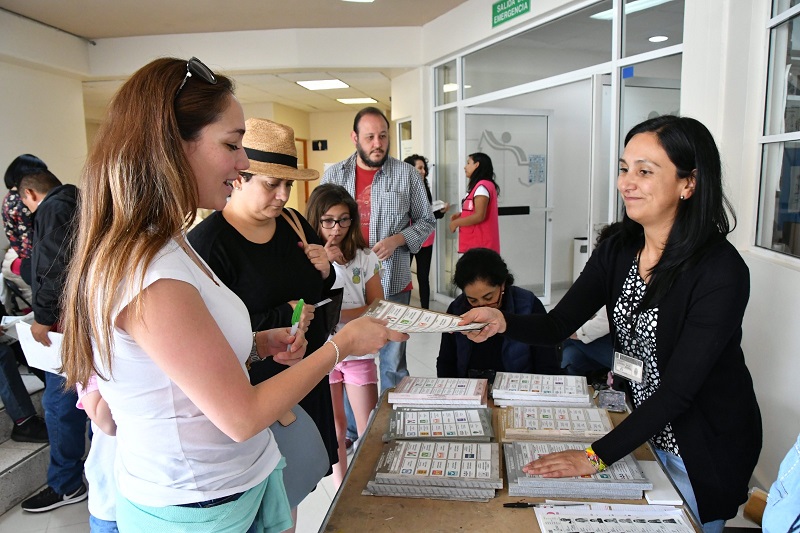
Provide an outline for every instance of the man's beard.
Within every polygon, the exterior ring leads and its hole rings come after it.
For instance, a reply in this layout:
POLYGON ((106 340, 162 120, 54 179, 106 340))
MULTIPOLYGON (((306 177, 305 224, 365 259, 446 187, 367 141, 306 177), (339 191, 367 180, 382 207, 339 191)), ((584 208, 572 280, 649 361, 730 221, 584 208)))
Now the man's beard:
POLYGON ((371 168, 379 168, 383 166, 388 157, 389 153, 390 145, 387 144, 387 148, 382 157, 379 161, 375 162, 369 158, 369 154, 362 149, 360 145, 357 145, 357 152, 359 157, 363 163, 367 166, 371 168))

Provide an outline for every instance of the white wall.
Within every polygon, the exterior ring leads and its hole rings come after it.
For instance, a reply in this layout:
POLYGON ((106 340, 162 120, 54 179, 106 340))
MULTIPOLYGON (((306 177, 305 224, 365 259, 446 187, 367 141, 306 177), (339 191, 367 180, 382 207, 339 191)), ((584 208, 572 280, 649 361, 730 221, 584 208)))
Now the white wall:
POLYGON ((771 2, 740 3, 734 0, 686 0, 681 108, 683 114, 697 118, 707 125, 717 140, 722 154, 727 192, 736 210, 739 225, 730 238, 740 250, 750 269, 751 279, 750 300, 745 317, 743 347, 763 416, 764 430, 763 450, 753 478, 763 487, 769 487, 776 476, 779 463, 800 432, 800 405, 795 401, 800 364, 796 349, 800 344, 800 313, 796 307, 800 297, 800 261, 757 248, 753 244, 755 232, 760 170, 760 148, 758 142, 762 120, 766 85, 768 34, 765 28, 771 2))
POLYGON ((87 141, 84 121, 82 88, 79 80, 48 72, 0 61, 0 114, 3 118, 0 128, 0 166, 3 171, 14 158, 23 153, 31 153, 41 158, 62 182, 78 183, 87 150, 87 141))

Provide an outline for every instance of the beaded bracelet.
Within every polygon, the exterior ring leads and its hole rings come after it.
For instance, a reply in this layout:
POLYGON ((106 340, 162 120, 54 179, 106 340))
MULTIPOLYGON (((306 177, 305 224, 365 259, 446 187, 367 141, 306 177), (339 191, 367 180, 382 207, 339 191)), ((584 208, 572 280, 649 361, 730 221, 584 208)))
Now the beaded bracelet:
POLYGON ((588 459, 597 472, 601 472, 606 470, 607 466, 599 456, 594 451, 590 445, 585 451, 588 459))
POLYGON ((334 368, 338 365, 340 357, 340 351, 338 346, 332 339, 328 339, 326 342, 332 344, 335 350, 336 354, 336 358, 335 362, 333 366, 334 368))

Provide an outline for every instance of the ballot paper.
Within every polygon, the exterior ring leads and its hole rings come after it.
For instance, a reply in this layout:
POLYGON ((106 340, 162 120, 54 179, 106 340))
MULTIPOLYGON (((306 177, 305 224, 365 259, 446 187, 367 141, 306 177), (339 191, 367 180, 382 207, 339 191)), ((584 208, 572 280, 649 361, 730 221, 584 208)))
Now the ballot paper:
POLYGON ((29 324, 33 322, 34 318, 33 312, 31 312, 23 316, 3 316, 0 322, 0 325, 6 333, 0 337, 0 343, 5 344, 11 344, 19 339, 16 330, 16 324, 20 322, 26 322, 29 324))
POLYGON ((36 341, 33 337, 30 324, 21 321, 16 323, 16 327, 19 340, 26 358, 28 365, 54 374, 65 375, 59 371, 62 364, 61 359, 61 347, 63 338, 63 334, 50 331, 48 335, 51 342, 51 346, 47 347, 36 341))
POLYGON ((473 323, 461 326, 457 325, 462 321, 459 316, 446 314, 383 300, 375 300, 364 313, 364 315, 388 321, 388 328, 397 331, 407 333, 417 332, 436 333, 476 330, 482 329, 486 323, 473 323))

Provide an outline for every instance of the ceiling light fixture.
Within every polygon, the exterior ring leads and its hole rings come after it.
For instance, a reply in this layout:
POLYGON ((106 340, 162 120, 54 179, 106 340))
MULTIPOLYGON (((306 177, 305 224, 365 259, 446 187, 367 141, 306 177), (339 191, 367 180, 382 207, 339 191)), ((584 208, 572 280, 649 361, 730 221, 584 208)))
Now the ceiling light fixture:
MULTIPOLYGON (((627 15, 670 2, 671 0, 635 0, 624 5, 624 13, 627 15)), ((614 13, 613 8, 590 16, 590 18, 598 20, 612 20, 614 13)))
POLYGON ((341 103, 351 105, 366 104, 370 104, 377 103, 377 100, 370 98, 341 98, 336 100, 341 103))
MULTIPOLYGON (((447 83, 442 86, 442 91, 445 93, 453 92, 457 90, 457 84, 453 83, 447 83)), ((473 87, 470 85, 466 85, 465 84, 464 89, 470 89, 473 87)))
POLYGON ((341 89, 350 88, 347 84, 338 79, 330 79, 328 80, 318 80, 296 81, 297 84, 309 90, 315 91, 320 90, 341 89))
POLYGON ((668 40, 668 37, 663 35, 657 35, 649 38, 648 41, 653 43, 657 43, 664 42, 668 40))
POLYGON ((375 1, 373 0, 341 0, 345 2, 358 3, 371 3, 375 1))

